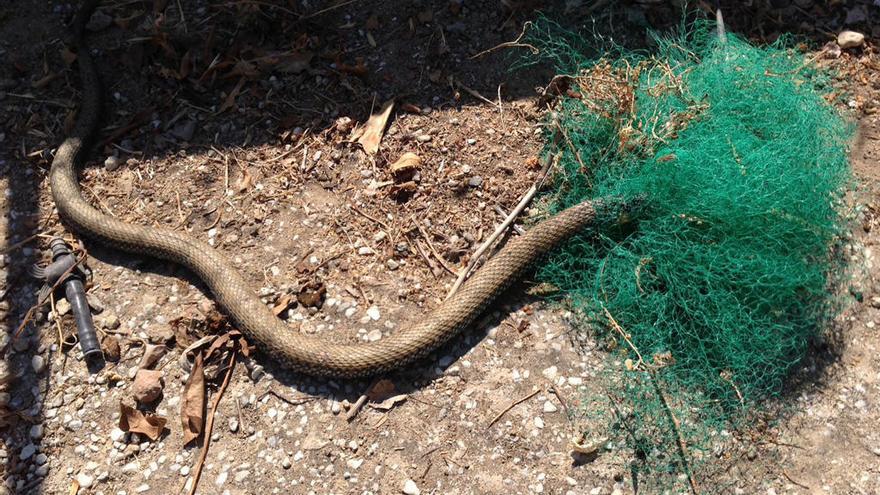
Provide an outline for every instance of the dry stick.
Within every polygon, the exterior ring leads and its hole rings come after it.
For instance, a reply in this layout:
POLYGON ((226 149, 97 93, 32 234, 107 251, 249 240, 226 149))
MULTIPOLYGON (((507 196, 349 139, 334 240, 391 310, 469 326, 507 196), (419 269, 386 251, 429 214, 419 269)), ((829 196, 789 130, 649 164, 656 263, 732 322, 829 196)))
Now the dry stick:
POLYGON ((530 187, 522 197, 520 201, 507 217, 475 252, 471 258, 468 264, 459 274, 458 278, 448 294, 446 298, 447 300, 456 292, 475 266, 484 253, 495 241, 514 221, 534 196, 543 183, 553 160, 547 159, 547 160, 537 182, 530 187))
POLYGON ((194 495, 197 488, 200 477, 210 444, 215 414, 220 400, 229 383, 232 374, 234 370, 237 351, 233 350, 232 354, 229 361, 229 366, 223 382, 214 399, 211 412, 207 420, 202 450, 196 464, 193 476, 193 482, 188 495, 194 495))
POLYGON ((492 419, 492 421, 488 424, 486 428, 487 430, 493 426, 503 415, 510 411, 513 407, 526 401, 530 399, 539 393, 544 390, 539 388, 531 393, 513 402, 492 419))
POLYGON ((475 90, 465 85, 462 81, 458 79, 453 79, 454 85, 456 85, 470 94, 474 97, 490 105, 494 106, 500 110, 504 109, 501 105, 487 98, 475 90))
POLYGON ((523 24, 523 28, 519 36, 514 41, 504 42, 486 50, 480 52, 470 57, 471 60, 481 57, 496 50, 504 48, 525 47, 529 48, 532 53, 536 55, 541 52, 538 48, 530 44, 520 42, 525 35, 528 28, 532 25, 532 21, 528 21, 523 24))
POLYGON ((422 229, 420 225, 416 224, 418 230, 425 239, 429 249, 444 269, 454 276, 456 275, 456 272, 451 268, 437 251, 430 240, 430 239, 426 232, 422 229))

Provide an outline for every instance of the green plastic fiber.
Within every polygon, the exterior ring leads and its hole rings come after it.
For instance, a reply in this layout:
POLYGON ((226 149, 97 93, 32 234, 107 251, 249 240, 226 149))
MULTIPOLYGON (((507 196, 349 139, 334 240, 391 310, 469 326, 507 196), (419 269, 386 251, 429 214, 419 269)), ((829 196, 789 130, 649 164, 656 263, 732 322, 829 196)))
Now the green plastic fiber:
POLYGON ((834 288, 845 270, 836 249, 848 223, 842 200, 850 179, 846 148, 854 127, 828 103, 827 78, 786 42, 758 48, 732 34, 720 43, 713 24, 697 23, 684 36, 658 38, 651 53, 628 52, 615 47, 600 58, 581 55, 585 40, 544 22, 531 42, 541 49, 540 57, 557 63, 556 86, 564 89, 547 121, 548 152, 559 154, 555 185, 543 199, 551 213, 590 198, 616 197, 641 204, 632 227, 576 237, 542 266, 538 278, 556 286, 575 309, 582 329, 590 331, 615 348, 606 378, 607 397, 587 399, 584 405, 609 411, 609 424, 634 454, 634 469, 651 475, 658 487, 688 489, 693 470, 711 457, 712 442, 766 399, 783 394, 791 374, 840 305, 834 288))

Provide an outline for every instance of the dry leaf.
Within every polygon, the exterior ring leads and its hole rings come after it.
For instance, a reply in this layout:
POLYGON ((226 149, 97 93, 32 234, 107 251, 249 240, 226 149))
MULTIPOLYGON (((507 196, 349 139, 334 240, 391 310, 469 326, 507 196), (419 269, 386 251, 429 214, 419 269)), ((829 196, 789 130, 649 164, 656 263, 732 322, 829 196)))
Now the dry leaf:
POLYGON ((285 294, 279 298, 272 310, 273 314, 277 316, 281 315, 284 311, 288 309, 295 300, 290 294, 285 294))
POLYGON ((238 82, 232 91, 228 94, 223 103, 218 110, 218 114, 222 113, 236 105, 236 99, 240 92, 246 79, 243 76, 238 82))
POLYGON ((389 379, 381 379, 374 384, 367 392, 367 395, 370 401, 375 402, 383 400, 392 395, 395 391, 395 385, 389 379))
POLYGON ((408 395, 404 394, 400 394, 388 398, 381 402, 377 404, 370 404, 375 409, 386 410, 390 410, 397 404, 406 400, 408 395))
POLYGON ((403 103, 401 109, 409 113, 420 115, 422 113, 421 108, 414 104, 410 103, 403 103))
POLYGON ((282 56, 277 66, 277 70, 283 73, 293 74, 301 72, 308 68, 310 63, 313 58, 314 54, 310 52, 296 52, 282 56))
POLYGON ((421 167, 422 161, 420 157, 416 154, 411 152, 406 152, 396 161, 390 165, 389 169, 392 175, 397 176, 403 175, 407 173, 413 173, 421 167))
POLYGON ((178 72, 178 78, 182 80, 187 78, 191 72, 192 66, 192 54, 190 49, 182 56, 178 72))
POLYGON ((149 439, 154 441, 158 439, 164 429, 167 419, 150 413, 145 414, 130 406, 120 402, 120 414, 119 427, 122 431, 129 432, 140 433, 146 435, 149 439))
POLYGON ((202 354, 200 351, 196 357, 189 379, 184 387, 183 396, 183 400, 181 406, 181 417, 184 436, 184 446, 199 436, 203 430, 205 417, 205 403, 206 399, 205 395, 204 366, 202 354))
POLYGON ((252 186, 253 179, 252 175, 246 167, 241 167, 242 176, 238 183, 236 187, 238 194, 250 188, 251 184, 252 186))
POLYGON ((66 47, 61 48, 60 54, 62 59, 66 66, 71 66, 76 59, 77 55, 66 47))
POLYGON ((357 141, 368 155, 373 155, 377 153, 384 130, 394 105, 394 98, 384 104, 380 112, 371 116, 364 127, 357 141))
POLYGON ((366 21, 364 27, 368 30, 374 30, 378 29, 379 25, 379 21, 377 15, 373 13, 366 21))
POLYGON ((251 62, 244 60, 239 60, 228 73, 223 76, 224 78, 228 78, 241 76, 251 78, 258 76, 259 72, 256 66, 251 62))

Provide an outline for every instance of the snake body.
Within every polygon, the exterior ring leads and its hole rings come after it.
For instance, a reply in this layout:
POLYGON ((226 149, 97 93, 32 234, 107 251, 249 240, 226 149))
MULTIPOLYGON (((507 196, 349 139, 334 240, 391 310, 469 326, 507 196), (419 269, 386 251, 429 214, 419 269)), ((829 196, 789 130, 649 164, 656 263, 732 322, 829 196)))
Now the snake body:
POLYGON ((129 224, 101 212, 84 199, 78 182, 77 167, 95 134, 101 114, 101 86, 94 61, 84 40, 84 27, 98 1, 88 0, 80 10, 74 22, 74 42, 78 48, 78 62, 82 86, 82 102, 74 129, 57 150, 50 171, 51 191, 59 214, 66 226, 92 240, 132 253, 171 261, 187 267, 207 285, 219 305, 244 334, 268 355, 294 370, 317 376, 350 377, 373 375, 400 367, 432 351, 469 326, 487 306, 527 269, 535 260, 595 221, 596 207, 588 201, 569 208, 532 227, 523 235, 512 240, 471 277, 456 293, 428 315, 378 341, 352 345, 331 343, 296 332, 275 316, 223 254, 212 247, 185 234, 170 229, 129 224))

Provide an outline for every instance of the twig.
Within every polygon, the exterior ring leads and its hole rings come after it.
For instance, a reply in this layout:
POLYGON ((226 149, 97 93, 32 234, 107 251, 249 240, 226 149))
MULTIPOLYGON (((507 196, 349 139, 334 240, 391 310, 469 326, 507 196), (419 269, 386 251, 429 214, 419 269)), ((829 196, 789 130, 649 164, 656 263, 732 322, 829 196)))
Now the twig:
POLYGON ((519 36, 515 40, 501 43, 493 47, 478 53, 470 57, 471 60, 481 57, 496 50, 504 48, 525 47, 529 48, 532 53, 536 56, 540 51, 538 48, 530 44, 520 42, 525 35, 528 28, 532 25, 532 21, 528 21, 523 24, 523 28, 519 36))
POLYGON ((494 106, 500 110, 502 110, 501 105, 487 98, 475 90, 467 86, 458 79, 453 79, 453 83, 473 96, 478 99, 493 106, 494 106))
POLYGON ((800 487, 806 490, 811 490, 811 487, 807 485, 798 482, 791 478, 783 468, 782 473, 783 475, 787 480, 795 485, 800 487))
POLYGON ((425 239, 429 249, 444 269, 454 276, 457 274, 446 262, 439 254, 434 247, 429 237, 425 231, 416 222, 416 226, 418 230, 425 239))
POLYGON ((417 239, 411 243, 416 247, 417 252, 422 256, 429 268, 432 274, 435 278, 439 277, 438 271, 430 259, 425 253, 417 239))
POLYGON ((194 495, 196 490, 208 451, 210 444, 215 414, 219 403, 227 387, 235 367, 237 351, 232 351, 226 375, 223 382, 214 399, 211 412, 208 416, 205 430, 203 434, 204 438, 202 449, 193 473, 193 482, 188 495, 194 495))
POLYGON ((474 253, 469 261, 468 265, 459 272, 459 276, 445 299, 448 299, 457 291, 468 276, 484 253, 518 216, 535 195, 543 183, 553 160, 547 159, 543 169, 540 174, 537 182, 530 187, 522 197, 520 201, 507 217, 474 253))
POLYGON ((312 18, 333 10, 355 3, 360 0, 348 0, 340 3, 303 16, 297 20, 303 20, 312 18))
POLYGON ((34 240, 39 237, 52 237, 47 234, 43 233, 38 233, 30 236, 22 240, 0 250, 0 254, 6 254, 17 249, 34 240))
POLYGON ((514 407, 530 399, 535 396, 543 390, 539 388, 527 395, 513 402, 492 419, 492 421, 488 424, 486 428, 487 430, 493 426, 502 416, 508 412, 514 407))
MULTIPOLYGON (((508 214, 499 206, 495 204, 494 209, 502 218, 506 218, 508 214)), ((520 226, 513 223, 512 229, 519 235, 523 235, 526 231, 520 226)))
POLYGON ((350 408, 345 417, 348 422, 352 421, 361 409, 366 402, 368 398, 368 394, 379 380, 375 380, 350 408))

